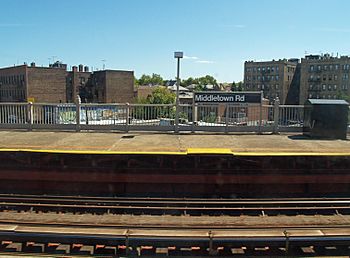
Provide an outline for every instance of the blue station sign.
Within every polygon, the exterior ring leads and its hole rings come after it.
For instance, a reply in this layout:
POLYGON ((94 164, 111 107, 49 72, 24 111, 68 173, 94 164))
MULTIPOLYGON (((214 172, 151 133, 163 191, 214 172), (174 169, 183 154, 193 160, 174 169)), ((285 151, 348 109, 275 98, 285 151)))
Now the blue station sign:
POLYGON ((195 92, 194 95, 194 102, 197 103, 261 103, 262 101, 262 96, 261 92, 195 92))

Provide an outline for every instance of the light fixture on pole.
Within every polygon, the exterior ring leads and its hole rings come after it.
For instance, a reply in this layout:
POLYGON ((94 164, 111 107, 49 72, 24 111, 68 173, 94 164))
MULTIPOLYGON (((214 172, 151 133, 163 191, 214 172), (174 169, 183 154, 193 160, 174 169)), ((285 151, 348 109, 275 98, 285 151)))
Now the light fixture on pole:
POLYGON ((177 69, 176 94, 176 105, 175 122, 175 132, 178 133, 179 131, 179 96, 180 78, 180 59, 183 58, 183 52, 176 51, 178 52, 174 52, 174 56, 177 60, 177 69))

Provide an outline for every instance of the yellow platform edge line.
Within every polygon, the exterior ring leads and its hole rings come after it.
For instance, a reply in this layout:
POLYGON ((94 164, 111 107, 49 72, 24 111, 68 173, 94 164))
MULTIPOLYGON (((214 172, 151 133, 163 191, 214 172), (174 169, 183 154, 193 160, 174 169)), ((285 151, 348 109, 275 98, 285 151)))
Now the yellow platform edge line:
POLYGON ((37 149, 0 149, 0 152, 24 152, 43 153, 47 153, 68 154, 101 154, 99 155, 106 154, 111 155, 115 154, 124 155, 139 155, 137 154, 144 155, 187 155, 187 152, 174 152, 170 151, 166 152, 166 151, 162 152, 158 151, 109 151, 99 151, 71 150, 67 150, 37 149))
POLYGON ((71 154, 82 154, 119 155, 196 155, 205 154, 243 156, 350 156, 350 152, 248 152, 235 152, 225 148, 189 148, 183 151, 102 151, 80 150, 74 150, 42 149, 8 148, 2 148, 0 152, 21 152, 44 153, 71 154))

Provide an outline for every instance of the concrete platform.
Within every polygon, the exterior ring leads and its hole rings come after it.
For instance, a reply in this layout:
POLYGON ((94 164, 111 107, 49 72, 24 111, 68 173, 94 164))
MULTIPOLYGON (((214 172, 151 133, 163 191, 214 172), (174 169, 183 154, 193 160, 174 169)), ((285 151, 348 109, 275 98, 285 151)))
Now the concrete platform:
POLYGON ((0 131, 0 151, 32 151, 47 152, 70 153, 117 154, 166 154, 178 155, 195 154, 223 154, 246 155, 338 155, 350 155, 350 141, 346 140, 319 140, 311 139, 300 134, 263 135, 249 134, 173 134, 151 133, 134 133, 130 134, 118 133, 72 132, 50 132, 4 131, 0 131))

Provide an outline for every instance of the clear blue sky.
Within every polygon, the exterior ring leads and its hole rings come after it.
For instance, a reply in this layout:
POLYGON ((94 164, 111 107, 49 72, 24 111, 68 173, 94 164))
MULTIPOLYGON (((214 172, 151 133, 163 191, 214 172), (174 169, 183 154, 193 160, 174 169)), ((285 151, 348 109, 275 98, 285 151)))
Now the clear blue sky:
POLYGON ((174 78, 176 73, 176 64, 172 53, 177 50, 182 50, 188 58, 183 60, 182 65, 181 77, 186 78, 190 76, 195 77, 207 74, 213 75, 221 82, 240 81, 243 76, 243 64, 245 60, 265 60, 283 58, 301 57, 306 53, 338 53, 344 55, 350 54, 350 24, 349 20, 350 0, 295 0, 291 1, 273 0, 137 0, 114 0, 62 0, 58 1, 36 0, 1 0, 0 31, 0 67, 34 61, 39 65, 47 66, 52 55, 70 65, 83 64, 102 69, 102 60, 106 60, 106 68, 134 70, 137 77, 144 73, 158 73, 166 79, 174 78))

